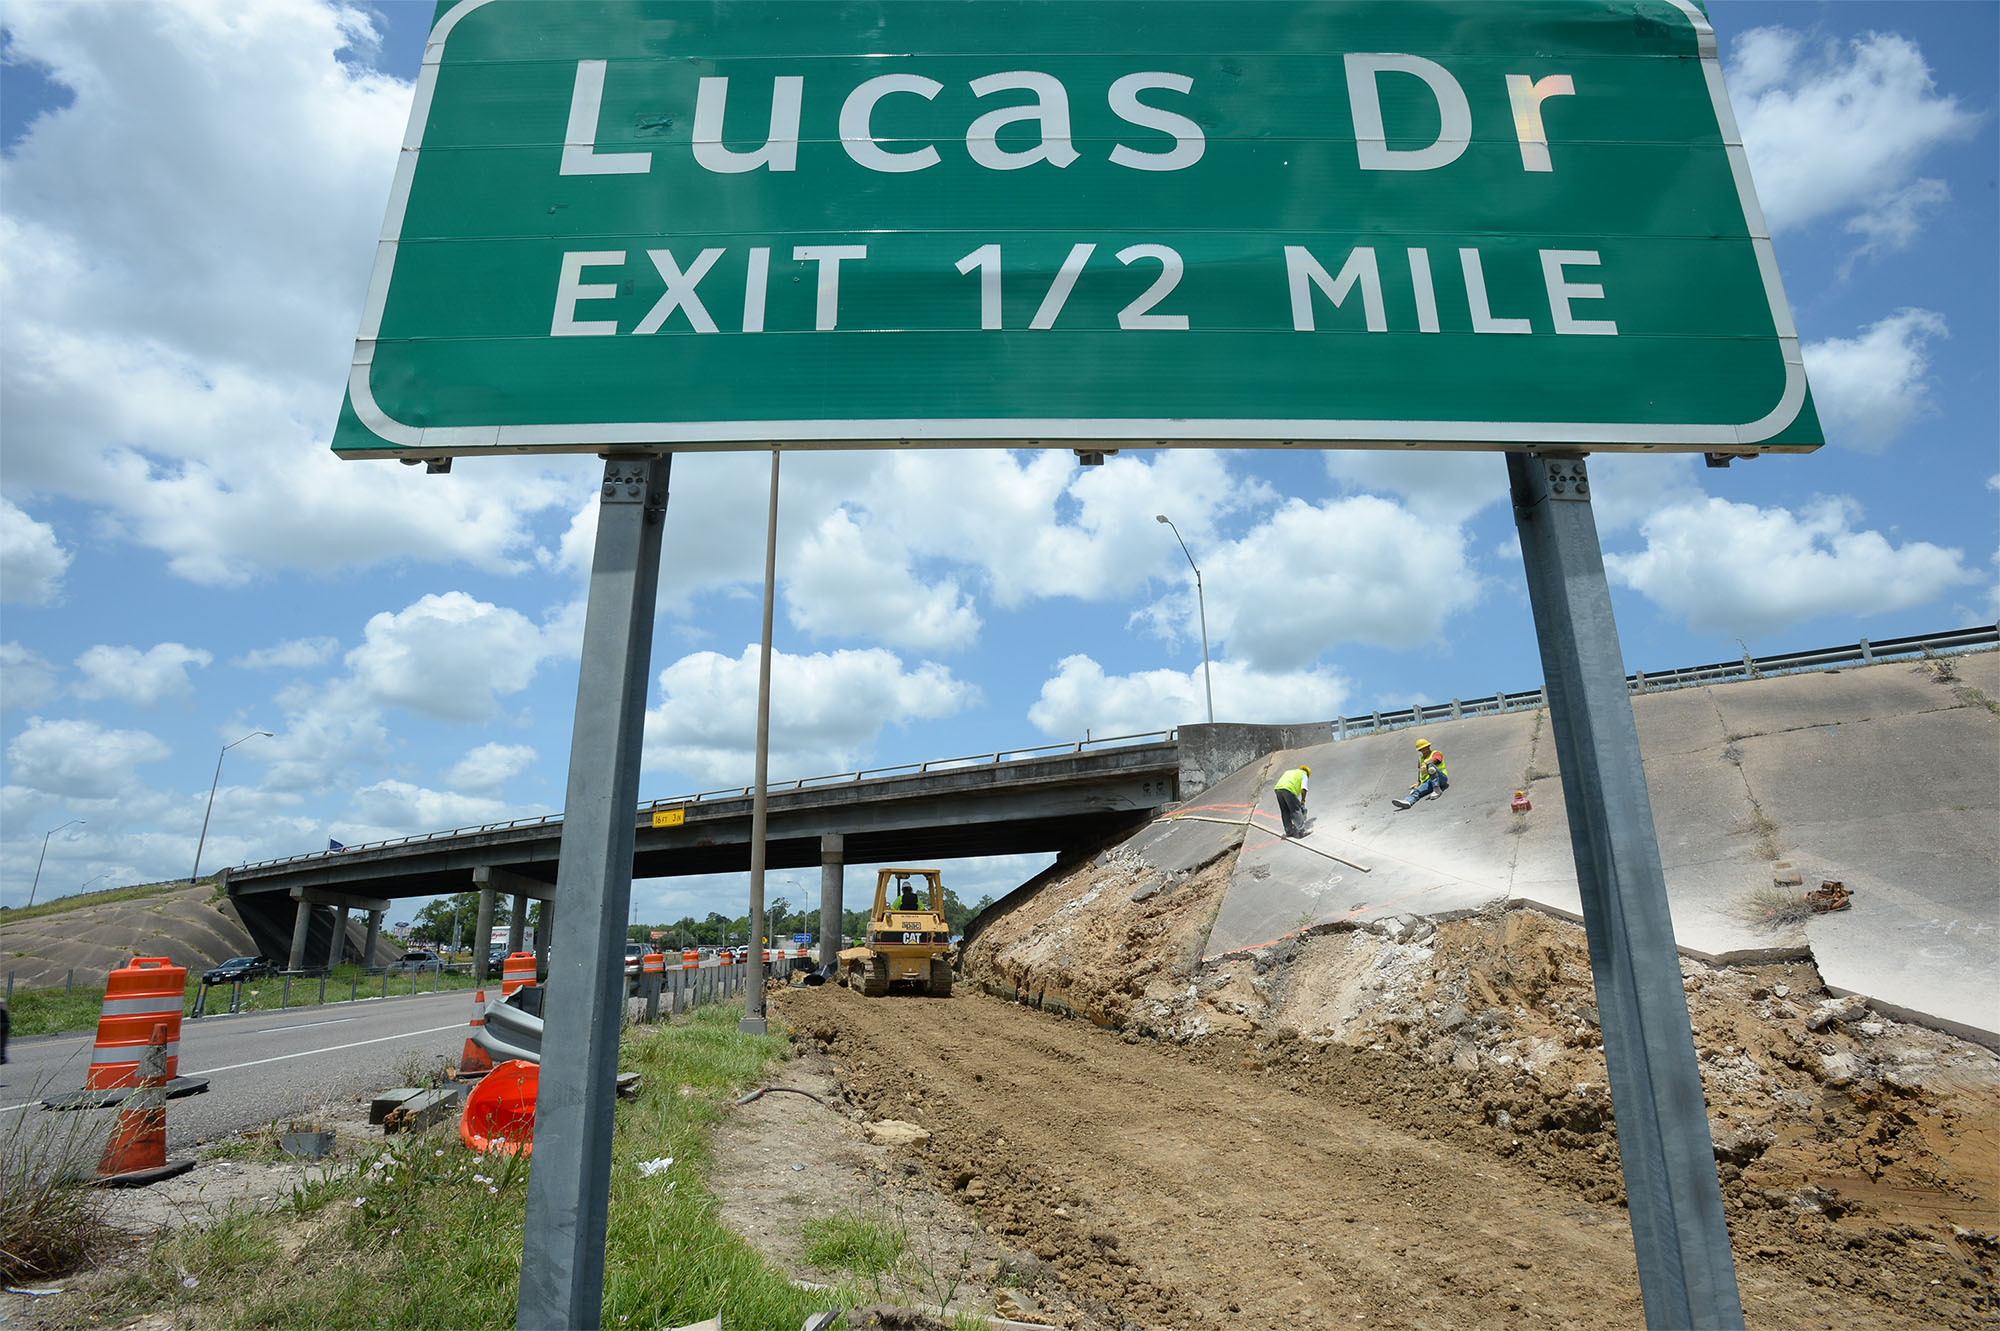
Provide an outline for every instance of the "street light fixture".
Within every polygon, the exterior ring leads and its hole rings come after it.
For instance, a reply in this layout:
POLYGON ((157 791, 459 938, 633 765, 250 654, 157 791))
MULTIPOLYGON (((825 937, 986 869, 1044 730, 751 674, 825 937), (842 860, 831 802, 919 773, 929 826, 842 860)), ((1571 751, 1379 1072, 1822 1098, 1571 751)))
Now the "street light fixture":
POLYGON ((46 854, 47 844, 54 833, 72 825, 82 825, 87 820, 81 819, 73 819, 45 833, 44 842, 38 862, 27 905, 31 907, 38 887, 39 877, 46 854))
POLYGON ((1209 724, 1214 724, 1212 685, 1205 620, 1205 604, 1200 573, 1176 527, 1165 514, 1158 514, 1155 519, 1160 523, 1168 525, 1176 537, 1195 575, 1202 636, 1204 676, 1209 724))
POLYGON ((206 829, 209 823, 223 759, 228 750, 254 737, 273 737, 272 732, 256 730, 225 746, 220 750, 202 827, 193 868, 189 881, 191 885, 198 881, 199 864, 205 842, 206 829))

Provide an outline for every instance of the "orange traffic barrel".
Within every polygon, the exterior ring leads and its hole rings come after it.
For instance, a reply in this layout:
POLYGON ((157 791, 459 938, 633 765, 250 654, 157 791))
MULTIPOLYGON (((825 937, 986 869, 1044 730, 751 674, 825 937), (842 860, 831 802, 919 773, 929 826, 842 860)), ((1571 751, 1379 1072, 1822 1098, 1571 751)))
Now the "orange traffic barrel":
POLYGON ((642 955, 642 973, 648 975, 663 975, 665 968, 665 958, 663 954, 656 952, 649 952, 642 955))
POLYGON ((170 1162, 166 1156, 166 1108, 169 1078, 166 1071, 167 1023, 155 1022, 148 1035, 148 1044, 141 1052, 133 1093, 123 1100, 114 1131, 107 1142, 93 1181, 102 1186, 142 1186, 189 1171, 195 1163, 192 1157, 170 1162))
POLYGON ((501 992, 504 999, 521 988, 532 987, 536 984, 536 959, 534 954, 529 952, 515 952, 504 960, 501 992))
POLYGON ((110 972, 85 1087, 86 1091, 137 1086, 139 1065, 156 1023, 166 1026, 164 1074, 169 1082, 178 1076, 178 1052, 187 971, 164 957, 135 957, 129 965, 110 972))
POLYGON ((539 1066, 522 1060, 509 1060, 498 1065, 467 1097, 459 1128, 462 1143, 475 1152, 532 1153, 539 1066))
POLYGON ((734 960, 732 955, 728 950, 723 950, 718 953, 717 962, 718 966, 728 966, 734 964, 734 960))
POLYGON ((697 969, 699 965, 699 952, 697 948, 686 948, 681 955, 682 970, 690 970, 697 969))

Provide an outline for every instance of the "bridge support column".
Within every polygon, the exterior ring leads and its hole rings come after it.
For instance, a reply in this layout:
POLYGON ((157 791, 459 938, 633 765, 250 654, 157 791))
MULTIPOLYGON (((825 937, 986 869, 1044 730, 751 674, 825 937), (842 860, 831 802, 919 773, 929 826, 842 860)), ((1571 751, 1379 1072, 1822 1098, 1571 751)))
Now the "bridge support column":
POLYGON ((844 835, 827 833, 820 838, 821 866, 821 906, 819 932, 820 945, 819 968, 823 974, 832 975, 837 967, 837 953, 840 948, 843 916, 844 868, 844 835))
POLYGON ((312 904, 301 899, 297 904, 292 941, 286 967, 287 971, 297 971, 303 968, 311 918, 312 904))
POLYGON ((549 947, 555 927, 555 906, 553 900, 544 900, 541 904, 540 926, 536 932, 534 953, 537 959, 538 969, 546 971, 548 964, 549 947))
POLYGON ((489 975, 488 959, 491 949, 490 945, 496 893, 490 886, 480 890, 474 942, 473 974, 476 982, 483 982, 489 975))
POLYGON ((368 914, 367 931, 360 963, 365 968, 375 964, 375 955, 379 940, 381 924, 386 912, 372 909, 368 914))
POLYGON ((528 918, 529 898, 524 895, 516 894, 513 899, 513 909, 509 924, 508 949, 509 955, 522 951, 528 918))
POLYGON ((340 964, 344 956, 347 931, 350 917, 350 907, 344 905, 339 907, 336 925, 329 945, 326 964, 329 970, 340 964))

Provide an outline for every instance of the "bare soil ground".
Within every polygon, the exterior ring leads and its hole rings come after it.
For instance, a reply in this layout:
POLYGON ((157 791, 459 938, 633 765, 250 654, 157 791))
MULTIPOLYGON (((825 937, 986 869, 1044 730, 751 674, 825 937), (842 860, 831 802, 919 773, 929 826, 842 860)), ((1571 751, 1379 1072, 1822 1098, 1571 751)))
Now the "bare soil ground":
MULTIPOLYGON (((1172 877, 1114 853, 1059 875, 975 939, 953 999, 867 998, 833 987, 772 995, 801 1049, 830 1059, 841 1112, 796 1108, 858 1138, 862 1120, 919 1124, 928 1139, 888 1150, 859 1173, 912 1195, 915 1175, 949 1205, 932 1224, 984 1234, 974 1283, 1022 1286, 1055 1323, 1088 1330, 1361 1325, 1416 1328, 1639 1325, 1643 1317, 1582 929, 1528 910, 1319 933, 1254 957, 1199 966, 1202 937, 1226 883, 1227 861, 1172 877)), ((1871 1013, 1863 1000, 1828 996, 1809 962, 1723 968, 1682 966, 1743 1298, 1751 1326, 1784 1328, 1990 1327, 2000 1318, 2000 1061, 1980 1046, 1871 1013)), ((799 1269, 780 1206, 760 1242, 799 1269)), ((724 1137, 758 1131, 739 1115, 724 1137)))

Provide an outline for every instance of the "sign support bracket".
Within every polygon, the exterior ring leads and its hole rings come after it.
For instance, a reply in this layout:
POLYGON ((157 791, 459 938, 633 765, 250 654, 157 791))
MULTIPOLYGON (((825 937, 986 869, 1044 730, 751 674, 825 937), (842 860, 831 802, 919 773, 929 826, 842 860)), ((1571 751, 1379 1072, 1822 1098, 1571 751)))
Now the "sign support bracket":
POLYGON ((671 454, 612 457, 606 460, 586 614, 558 871, 561 902, 551 954, 543 1063, 537 1098, 535 1154, 528 1189, 517 1314, 519 1331, 598 1327, 601 1321, 616 1072, 624 1004, 623 940, 631 890, 641 749, 671 454))
POLYGON ((1508 453, 1508 471, 1567 807, 1647 1326, 1741 1329, 1744 1323, 1655 830, 1584 464, 1579 453, 1508 453))

